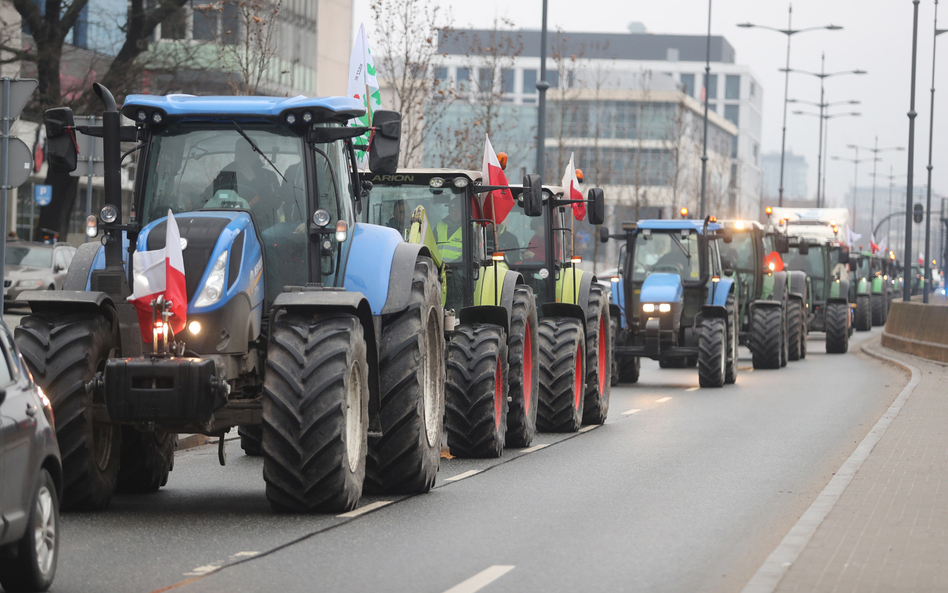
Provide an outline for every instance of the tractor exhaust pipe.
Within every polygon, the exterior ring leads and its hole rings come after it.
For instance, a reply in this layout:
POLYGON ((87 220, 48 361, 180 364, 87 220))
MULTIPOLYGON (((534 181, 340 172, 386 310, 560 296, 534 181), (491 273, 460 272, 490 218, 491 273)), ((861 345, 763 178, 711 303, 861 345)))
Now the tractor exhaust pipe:
MULTIPOLYGON (((114 206, 118 213, 117 222, 122 223, 121 176, 120 162, 121 154, 120 117, 113 94, 104 86, 98 83, 93 83, 93 90, 106 107, 103 116, 104 175, 104 191, 105 203, 114 206)), ((122 269, 122 244, 120 231, 116 231, 114 235, 107 229, 105 243, 106 269, 113 268, 122 269)))

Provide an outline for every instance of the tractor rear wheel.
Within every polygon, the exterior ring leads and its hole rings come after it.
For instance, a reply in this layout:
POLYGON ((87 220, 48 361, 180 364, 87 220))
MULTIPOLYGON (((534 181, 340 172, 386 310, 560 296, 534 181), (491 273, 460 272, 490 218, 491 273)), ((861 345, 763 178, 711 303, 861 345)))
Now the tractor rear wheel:
POLYGON ((117 491, 125 493, 144 493, 155 492, 167 483, 170 472, 173 468, 177 435, 164 432, 143 432, 132 426, 123 426, 122 431, 122 443, 121 458, 118 476, 117 491))
POLYGON ((848 349, 849 335, 849 307, 848 303, 828 303, 826 307, 826 318, 825 322, 826 330, 826 349, 827 353, 846 353, 848 349))
POLYGON ((504 448, 507 425, 508 403, 508 363, 506 337, 502 327, 488 324, 458 325, 450 336, 446 346, 446 391, 445 424, 450 454, 461 457, 493 458, 500 457, 504 448))
POLYGON ((368 372, 363 327, 354 315, 329 313, 318 316, 285 313, 271 323, 264 388, 263 411, 263 469, 267 497, 274 510, 292 512, 331 512, 348 511, 356 506, 361 496, 365 472, 368 425, 368 372))
POLYGON ((781 367, 783 333, 782 328, 783 321, 781 308, 770 306, 757 306, 751 310, 751 334, 750 347, 754 369, 777 369, 781 367))
POLYGON ((611 377, 612 343, 611 332, 612 326, 609 315, 608 296, 601 287, 594 285, 590 289, 589 299, 585 309, 586 317, 586 384, 584 400, 583 424, 603 424, 607 419, 611 389, 611 377))
POLYGON ((872 308, 871 297, 868 295, 858 295, 856 299, 855 320, 856 331, 870 331, 872 327, 872 308))
POLYGON ((800 301, 796 299, 790 299, 788 303, 787 314, 788 350, 788 359, 791 361, 800 361, 803 336, 802 335, 802 306, 800 301))
POLYGON ((727 347, 725 377, 725 384, 732 384, 736 383, 738 364, 738 326, 736 304, 736 298, 734 294, 730 294, 727 299, 726 305, 727 313, 727 347))
POLYGON ((618 339, 619 327, 620 319, 615 317, 610 314, 611 332, 611 348, 610 346, 612 364, 610 382, 611 386, 617 386, 620 380, 619 367, 619 357, 616 351, 616 347, 618 339))
POLYGON ((380 438, 369 438, 365 485, 366 492, 410 494, 428 492, 434 484, 439 465, 444 412, 444 348, 443 318, 440 305, 440 287, 435 266, 430 259, 423 257, 415 263, 409 304, 403 311, 382 317, 379 363, 380 398, 379 415, 382 431, 380 438))
POLYGON ((535 437, 537 430, 537 405, 539 390, 538 342, 536 302, 532 288, 526 285, 522 285, 515 288, 511 313, 510 332, 508 336, 508 364, 509 368, 508 383, 509 387, 507 425, 505 441, 507 447, 529 447, 535 437))
POLYGON ((619 383, 637 383, 640 377, 641 361, 640 357, 622 356, 617 356, 617 362, 619 383))
POLYGON ((240 446, 247 456, 262 456, 262 426, 258 424, 238 427, 238 434, 240 438, 240 446))
POLYGON ((91 407, 98 403, 85 387, 104 367, 116 342, 115 333, 108 320, 100 313, 38 313, 24 317, 15 331, 16 341, 35 380, 51 400, 56 420, 57 437, 62 456, 63 474, 62 509, 92 510, 106 507, 116 487, 120 462, 122 431, 118 425, 93 425, 91 407))
POLYGON ((540 390, 538 412, 538 428, 545 432, 575 432, 580 429, 583 417, 586 374, 585 370, 586 358, 582 324, 578 319, 562 317, 550 317, 539 320, 540 390))
POLYGON ((872 323, 873 326, 884 326, 886 321, 886 300, 883 294, 873 294, 871 297, 872 323))
POLYGON ((722 387, 725 381, 727 350, 727 323, 725 319, 708 317, 702 320, 699 330, 699 345, 698 363, 699 385, 703 387, 722 387))

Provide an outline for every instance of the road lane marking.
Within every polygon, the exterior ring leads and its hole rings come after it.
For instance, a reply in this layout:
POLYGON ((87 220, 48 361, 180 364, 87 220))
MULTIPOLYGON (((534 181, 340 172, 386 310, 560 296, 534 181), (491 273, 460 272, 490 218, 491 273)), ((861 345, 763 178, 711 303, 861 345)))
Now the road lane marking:
POLYGON ((257 555, 261 552, 257 551, 242 551, 233 555, 234 558, 248 557, 252 557, 257 555))
POLYGON ((337 515, 337 518, 353 518, 373 511, 393 503, 393 501, 378 501, 342 514, 337 515))
POLYGON ((452 482, 464 479, 480 473, 483 470, 470 470, 443 480, 446 482, 452 482))
POLYGON ((222 565, 218 564, 208 564, 193 569, 190 572, 182 573, 186 576, 192 576, 203 575, 218 569, 222 565))
POLYGON ((540 450, 549 446, 549 444, 540 444, 527 448, 522 451, 522 453, 531 453, 540 450))
POLYGON ((672 399, 672 397, 668 396, 667 396, 656 400, 655 404, 656 403, 663 403, 672 399))
POLYGON ((896 417, 921 380, 921 371, 916 367, 903 361, 873 351, 863 345, 860 350, 873 357, 888 361, 907 369, 911 372, 911 379, 887 410, 836 473, 830 481, 745 586, 742 593, 772 593, 809 542, 815 532, 834 506, 891 423, 896 417))
POLYGON ((577 432, 581 433, 585 433, 588 432, 597 428, 602 425, 590 425, 582 428, 577 432))
POLYGON ((445 593, 474 593, 482 589, 515 568, 513 565, 494 565, 480 572, 466 580, 445 591, 445 593))
POLYGON ((701 388, 699 387, 693 387, 685 389, 686 392, 692 392, 697 390, 701 388))
POLYGON ((625 416, 634 414, 641 411, 641 409, 629 409, 621 414, 625 416))

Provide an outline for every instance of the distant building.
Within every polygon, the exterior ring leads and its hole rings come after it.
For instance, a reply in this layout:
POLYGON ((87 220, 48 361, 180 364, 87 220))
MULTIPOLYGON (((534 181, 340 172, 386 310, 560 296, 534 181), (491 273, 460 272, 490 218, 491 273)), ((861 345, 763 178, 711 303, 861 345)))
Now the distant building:
MULTIPOLYGON (((785 155, 784 170, 784 199, 799 200, 808 200, 807 189, 807 171, 808 167, 804 156, 796 154, 788 150, 785 155)), ((763 155, 762 159, 763 181, 763 196, 769 200, 775 200, 779 198, 781 159, 781 152, 772 152, 763 155)))

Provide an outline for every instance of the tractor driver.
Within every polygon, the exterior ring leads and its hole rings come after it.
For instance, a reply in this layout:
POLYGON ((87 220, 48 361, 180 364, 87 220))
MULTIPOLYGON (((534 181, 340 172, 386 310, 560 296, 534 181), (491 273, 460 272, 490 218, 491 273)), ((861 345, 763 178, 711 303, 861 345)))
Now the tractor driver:
POLYGON ((435 238, 443 261, 448 262, 452 262, 459 261, 462 257, 463 250, 462 235, 463 209, 457 207, 449 209, 447 214, 443 220, 436 225, 435 230, 435 238))
POLYGON ((284 203, 280 196, 280 183, 276 174, 267 168, 263 158, 255 152, 249 143, 242 137, 236 140, 234 161, 223 168, 213 183, 209 193, 212 198, 218 189, 234 189, 240 197, 247 201, 256 221, 263 228, 268 228, 281 221, 277 212, 284 203), (232 179, 233 187, 220 187, 223 179, 232 179), (225 174, 229 172, 234 172, 229 176, 225 174))

